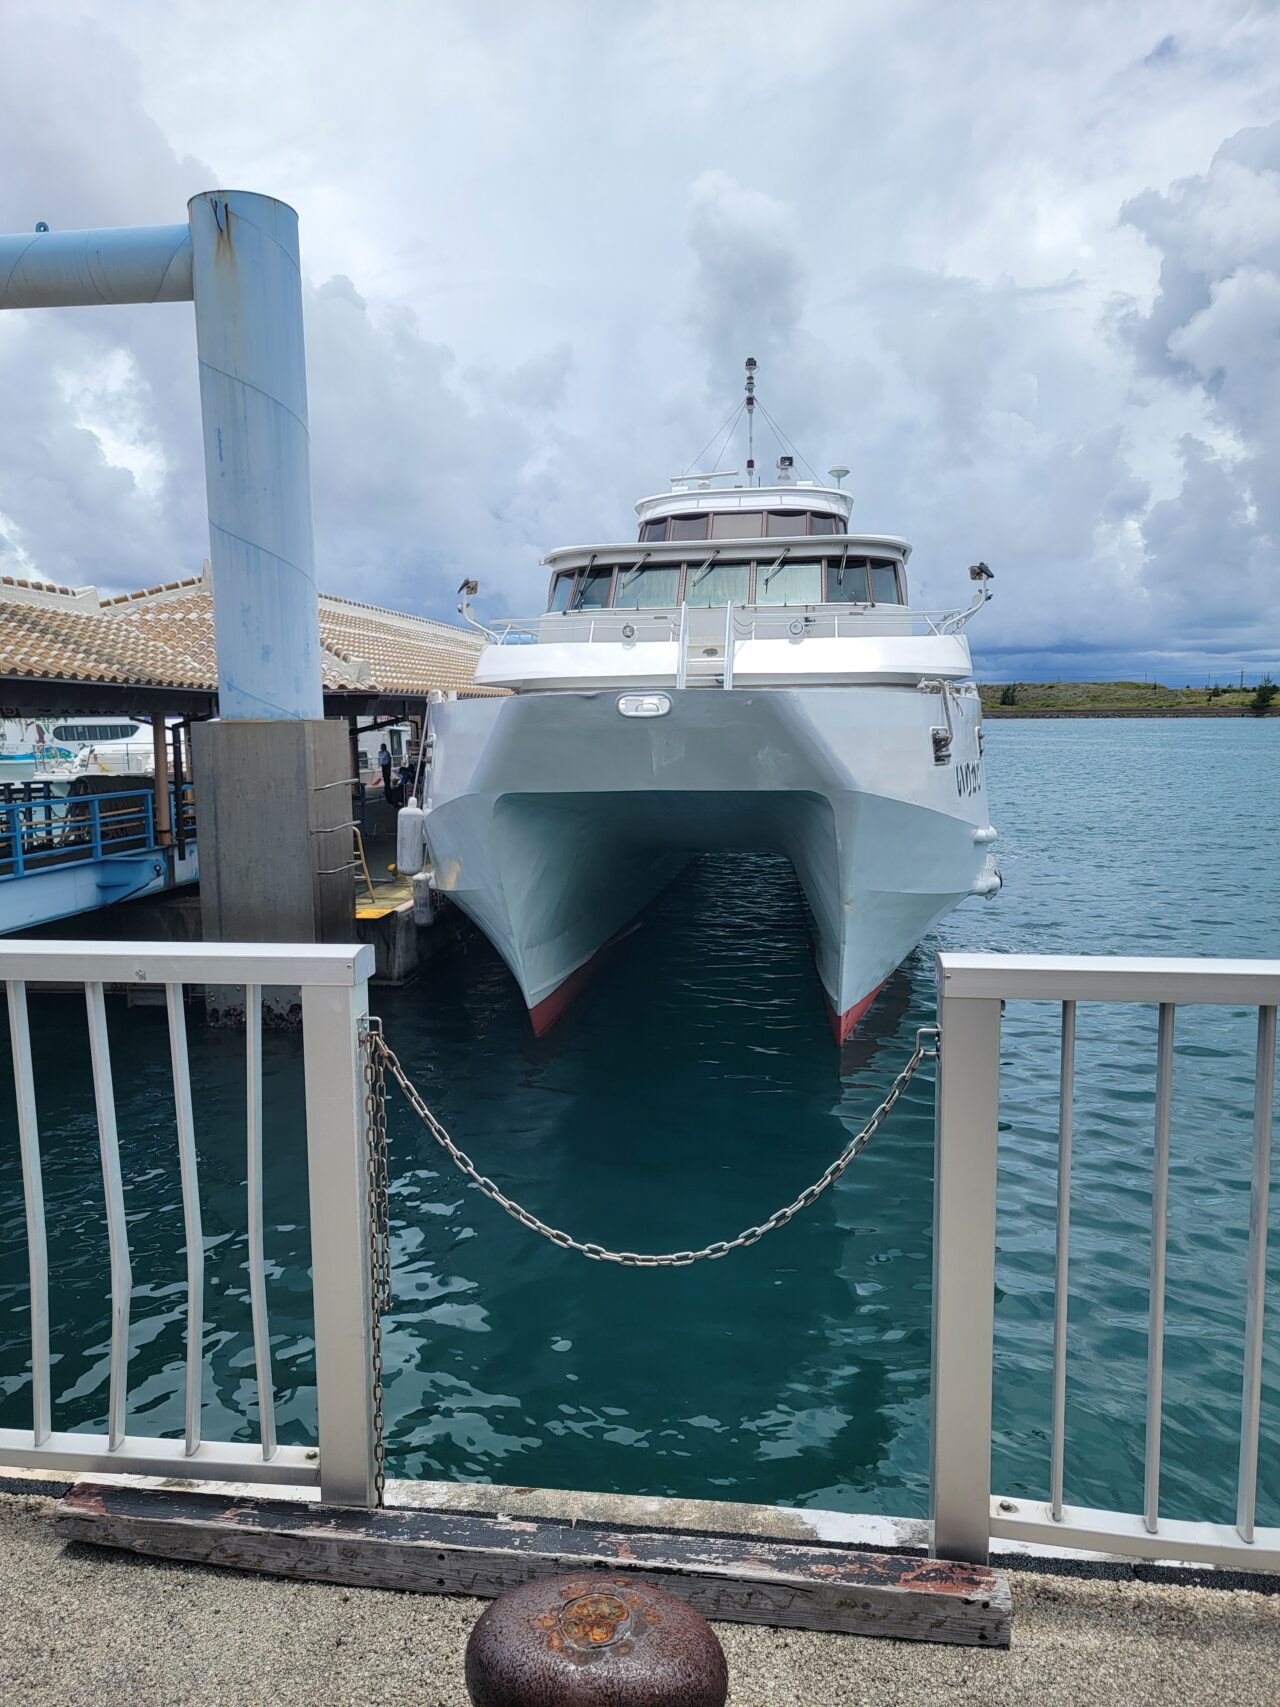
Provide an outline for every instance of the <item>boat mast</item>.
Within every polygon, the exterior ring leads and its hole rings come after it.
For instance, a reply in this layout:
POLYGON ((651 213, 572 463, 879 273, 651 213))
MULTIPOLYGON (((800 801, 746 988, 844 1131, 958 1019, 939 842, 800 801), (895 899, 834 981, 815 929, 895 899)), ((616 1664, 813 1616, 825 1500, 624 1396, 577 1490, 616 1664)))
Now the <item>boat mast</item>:
POLYGON ((749 356, 745 363, 746 375, 745 388, 746 394, 745 405, 747 417, 748 443, 748 455, 746 463, 747 486, 751 487, 754 483, 754 472, 755 468, 753 439, 755 398, 755 373, 758 365, 755 358, 749 356))

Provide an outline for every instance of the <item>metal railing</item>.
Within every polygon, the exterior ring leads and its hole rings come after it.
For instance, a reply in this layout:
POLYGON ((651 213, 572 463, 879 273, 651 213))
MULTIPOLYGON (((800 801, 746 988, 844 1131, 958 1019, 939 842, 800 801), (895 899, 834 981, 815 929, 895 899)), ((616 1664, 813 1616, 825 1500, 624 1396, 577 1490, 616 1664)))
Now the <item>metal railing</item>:
POLYGON ((78 942, 74 943, 0 943, 0 975, 6 987, 26 1221, 30 1287, 32 1427, 0 1429, 0 1463, 60 1471, 124 1472, 245 1482, 319 1484, 323 1498, 348 1505, 372 1505, 375 1473, 366 1144, 368 1127, 363 1042, 374 953, 368 946, 247 946, 208 944, 178 948, 78 942), (106 1434, 59 1432, 51 1395, 49 1287, 42 1177, 42 1146, 62 1142, 62 1133, 40 1134, 29 1018, 29 987, 49 982, 84 986, 105 1206, 103 1233, 110 1259, 110 1362, 106 1434), (107 1021, 106 987, 113 984, 165 989, 173 1097, 173 1137, 179 1161, 187 1264, 185 1422, 182 1437, 157 1437, 130 1418, 128 1403, 129 1328, 133 1279, 107 1021), (187 986, 244 986, 246 1023, 246 1224, 259 1422, 258 1444, 205 1439, 201 1431, 205 1264, 184 997, 187 986), (318 1435, 315 1447, 281 1446, 276 1438, 263 1227, 262 993, 264 986, 298 988, 301 1002, 311 1247, 324 1258, 313 1265, 318 1435))
POLYGON ((499 645, 679 643, 687 632, 688 612, 724 608, 725 626, 737 641, 771 639, 785 640, 944 636, 960 632, 981 604, 977 601, 963 609, 924 611, 898 605, 763 604, 714 607, 691 605, 658 609, 607 608, 550 613, 495 622, 490 629, 492 643, 499 645))
POLYGON ((1280 962, 944 954, 938 957, 941 1050, 937 1096, 934 1225, 931 1512, 936 1553, 951 1558, 985 1562, 991 1539, 1273 1571, 1280 1569, 1280 1530, 1255 1523, 1262 1365, 1268 1207, 1280 962), (1258 1008, 1249 1235, 1235 1525, 1160 1514, 1160 1497, 1166 1242, 1175 1011, 1181 1003, 1258 1008), (1139 1513, 1076 1507, 1064 1501, 1070 1202, 1075 1074, 1076 1006, 1081 1002, 1158 1004, 1146 1386, 1143 1505, 1139 1513), (1061 1045, 1058 1091, 1058 1161, 1048 1502, 991 1491, 992 1398, 1001 1012, 1005 999, 1060 1003, 1061 1045))
MULTIPOLYGON (((115 854, 149 852, 158 848, 154 789, 146 788, 99 794, 57 796, 47 792, 30 799, 0 804, 0 882, 30 876, 51 869, 90 863, 115 854)), ((170 823, 184 839, 195 836, 194 785, 169 786, 170 823)))

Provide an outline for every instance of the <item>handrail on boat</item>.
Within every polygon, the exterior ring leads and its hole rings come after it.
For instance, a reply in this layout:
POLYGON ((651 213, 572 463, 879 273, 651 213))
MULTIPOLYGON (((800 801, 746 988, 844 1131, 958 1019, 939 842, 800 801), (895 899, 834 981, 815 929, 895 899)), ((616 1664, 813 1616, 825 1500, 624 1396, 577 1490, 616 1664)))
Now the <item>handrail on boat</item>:
MULTIPOLYGON (((900 605, 767 604, 725 606, 725 643, 761 639, 838 639, 897 635, 913 637, 949 637, 961 632, 984 601, 978 597, 968 608, 937 611, 916 610, 900 605)), ((556 644, 676 643, 681 653, 688 647, 691 608, 687 603, 675 608, 650 609, 605 608, 588 611, 543 612, 540 616, 505 619, 494 624, 491 643, 499 645, 556 644)))

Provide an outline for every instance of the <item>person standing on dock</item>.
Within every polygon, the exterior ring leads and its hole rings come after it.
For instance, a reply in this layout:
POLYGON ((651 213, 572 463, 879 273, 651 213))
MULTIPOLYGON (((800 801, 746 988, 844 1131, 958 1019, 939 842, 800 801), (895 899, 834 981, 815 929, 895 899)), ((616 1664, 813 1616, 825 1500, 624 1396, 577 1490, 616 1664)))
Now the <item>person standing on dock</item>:
POLYGON ((391 789, 391 780, 392 758, 390 751, 385 741, 380 745, 379 756, 379 762, 385 795, 389 797, 391 789))

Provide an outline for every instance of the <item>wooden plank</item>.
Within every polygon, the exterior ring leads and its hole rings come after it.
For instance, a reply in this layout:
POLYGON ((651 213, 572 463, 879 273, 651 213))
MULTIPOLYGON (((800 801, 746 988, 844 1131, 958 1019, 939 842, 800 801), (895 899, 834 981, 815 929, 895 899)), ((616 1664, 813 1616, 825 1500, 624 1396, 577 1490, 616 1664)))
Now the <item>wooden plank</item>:
POLYGON ((62 1537, 158 1556, 353 1586, 490 1598, 534 1577, 592 1570, 638 1573, 677 1594, 710 1619, 978 1646, 1005 1647, 1010 1641, 1011 1601, 1008 1580, 1000 1571, 922 1557, 733 1537, 579 1525, 406 1508, 370 1510, 79 1483, 59 1504, 54 1521, 62 1537))

